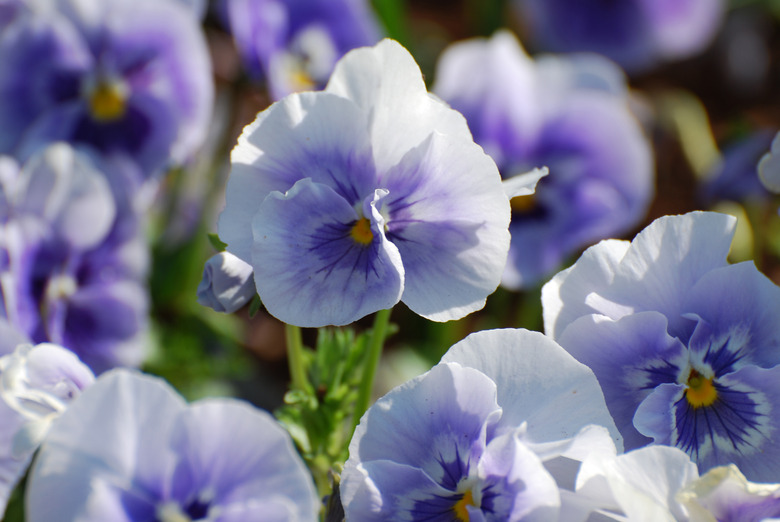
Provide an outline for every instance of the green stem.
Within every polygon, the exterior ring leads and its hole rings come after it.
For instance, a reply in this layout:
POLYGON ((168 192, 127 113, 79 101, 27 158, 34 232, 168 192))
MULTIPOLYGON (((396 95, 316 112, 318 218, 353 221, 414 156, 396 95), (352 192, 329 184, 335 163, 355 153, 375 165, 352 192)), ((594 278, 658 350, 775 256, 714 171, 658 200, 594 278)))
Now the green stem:
POLYGON ((363 414, 368 408, 370 404, 374 379, 387 333, 391 313, 391 309, 379 310, 375 317, 373 329, 368 348, 369 352, 362 381, 359 389, 354 411, 352 431, 356 428, 363 414))
POLYGON ((299 327, 287 324, 285 324, 285 332, 288 354, 288 361, 291 379, 291 389, 297 389, 304 390, 308 389, 309 385, 304 366, 303 344, 301 331, 299 327))

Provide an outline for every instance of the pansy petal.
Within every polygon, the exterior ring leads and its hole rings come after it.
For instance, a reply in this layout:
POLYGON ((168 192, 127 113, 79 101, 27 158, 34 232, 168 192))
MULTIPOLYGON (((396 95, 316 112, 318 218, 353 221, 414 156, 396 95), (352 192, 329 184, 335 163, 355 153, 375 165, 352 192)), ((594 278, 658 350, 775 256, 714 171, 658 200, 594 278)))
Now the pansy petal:
POLYGON ((417 146, 434 131, 457 137, 470 138, 471 134, 463 116, 427 92, 421 73, 412 56, 397 42, 386 39, 373 47, 352 50, 337 64, 325 91, 351 99, 367 114, 371 115, 370 128, 374 139, 382 143, 382 148, 374 148, 374 157, 378 172, 382 172, 397 164, 407 151, 417 146))
POLYGON ((692 521, 699 522, 714 520, 729 522, 759 522, 768 520, 772 517, 780 517, 780 484, 766 484, 749 482, 736 466, 732 464, 712 469, 698 479, 688 484, 678 495, 682 504, 688 509, 692 521))
POLYGON ((554 341, 540 333, 523 330, 506 329, 476 332, 454 345, 442 358, 443 363, 456 362, 463 366, 477 369, 495 382, 498 392, 498 403, 504 409, 500 424, 501 429, 511 429, 527 423, 526 440, 538 443, 558 441, 572 437, 583 427, 590 424, 606 426, 618 447, 622 451, 622 439, 606 407, 601 389, 592 371, 577 361, 554 341))
POLYGON ((285 194, 274 192, 263 203, 253 221, 254 243, 252 261, 258 293, 269 313, 283 321, 300 326, 345 325, 375 311, 390 308, 399 301, 404 285, 404 272, 398 249, 386 239, 380 214, 365 217, 371 220, 371 240, 365 244, 352 237, 352 229, 358 225, 359 216, 353 207, 330 187, 304 178, 285 194))
POLYGON ((750 480, 766 482, 780 482, 780 452, 775 451, 775 438, 780 428, 777 411, 780 406, 780 366, 768 370, 749 365, 733 373, 713 379, 714 402, 704 407, 688 401, 684 385, 662 384, 638 407, 634 420, 635 425, 640 432, 655 439, 656 443, 676 446, 688 453, 699 466, 700 470, 705 471, 724 462, 734 462, 750 480))
POLYGON ((349 461, 342 476, 342 499, 347 519, 356 521, 419 520, 444 521, 453 519, 453 507, 464 495, 444 488, 433 480, 421 469, 390 460, 379 460, 362 463, 355 468, 349 461))
POLYGON ((260 204, 271 191, 287 191, 298 181, 305 178, 328 185, 354 206, 375 189, 375 177, 366 117, 351 101, 329 94, 321 93, 303 93, 289 96, 262 112, 254 122, 246 127, 231 155, 232 169, 226 191, 226 206, 219 220, 219 237, 228 244, 228 251, 250 263, 252 245, 251 224, 260 204))
POLYGON ((496 385, 485 375, 471 368, 464 368, 456 363, 439 364, 428 372, 398 387, 377 401, 361 420, 350 445, 350 459, 364 463, 386 459, 420 468, 438 483, 453 489, 457 482, 468 475, 469 470, 486 445, 486 428, 495 423, 501 411, 496 401, 496 385))
POLYGON ((271 501, 279 494, 293 502, 294 512, 289 515, 294 520, 315 520, 320 506, 311 476, 297 454, 287 433, 270 415, 239 401, 231 399, 207 399, 194 403, 177 416, 171 436, 171 447, 180 455, 172 477, 172 496, 184 506, 199 494, 208 496, 208 500, 219 506, 249 506, 252 502, 271 501))
POLYGON ((29 478, 26 501, 26 512, 30 522, 39 522, 62 519, 77 520, 82 516, 88 519, 93 508, 84 500, 89 498, 94 479, 106 476, 119 487, 127 487, 131 479, 148 491, 161 491, 167 467, 173 465, 173 453, 158 442, 168 438, 175 417, 185 406, 184 401, 159 379, 141 375, 125 370, 114 370, 105 375, 83 393, 54 424, 39 452, 29 478), (138 430, 138 426, 153 426, 154 430, 138 430))
POLYGON ((656 220, 637 235, 615 271, 613 282, 609 289, 599 293, 608 300, 622 304, 630 303, 634 311, 653 310, 663 313, 669 320, 669 332, 674 335, 682 335, 686 330, 687 321, 680 316, 687 311, 682 309, 682 298, 687 295, 699 279, 709 271, 725 265, 735 227, 736 218, 723 214, 700 212, 694 212, 681 216, 665 216, 656 220))
POLYGON ((586 303, 586 296, 607 287, 611 283, 616 268, 630 246, 630 242, 618 240, 604 240, 587 249, 573 266, 556 274, 542 289, 542 298, 545 333, 554 339, 558 339, 568 325, 578 317, 596 312, 586 303))
POLYGON ((557 483, 544 467, 538 456, 522 442, 517 433, 509 432, 491 440, 479 464, 480 478, 488 485, 483 490, 480 508, 485 513, 501 520, 512 521, 547 521, 556 519, 560 504, 560 497, 557 483))
POLYGON ((667 319, 657 312, 644 312, 627 316, 615 321, 600 315, 583 316, 569 325, 559 340, 561 346, 595 373, 603 390, 607 405, 624 439, 625 446, 628 451, 651 442, 634 428, 633 419, 636 409, 655 387, 663 383, 676 382, 688 368, 688 354, 684 345, 666 333, 667 319))
POLYGON ((602 503, 601 508, 621 510, 626 516, 626 520, 666 520, 670 522, 686 519, 685 512, 676 499, 676 493, 685 485, 699 477, 696 466, 685 453, 677 449, 664 446, 652 446, 638 449, 609 459, 598 457, 587 459, 583 462, 577 481, 577 495, 589 498, 602 503))
POLYGON ((397 246, 404 264, 406 283, 402 300, 415 312, 431 320, 442 321, 457 319, 483 307, 488 295, 497 288, 506 258, 510 239, 508 229, 510 210, 495 163, 472 141, 458 140, 434 133, 419 147, 409 152, 400 163, 380 179, 380 185, 389 190, 385 208, 389 212, 387 238, 397 246))
MULTIPOLYGON (((691 339, 690 346, 693 351, 706 349, 711 352, 711 357, 723 358, 727 353, 733 355, 728 363, 721 361, 719 365, 729 364, 729 368, 735 365, 753 364, 762 367, 772 367, 780 363, 780 323, 777 319, 777 312, 780 308, 780 288, 758 271, 751 261, 715 269, 701 277, 686 298, 684 311, 695 314, 698 319, 706 322, 709 327, 705 338, 698 329, 691 339), (722 306, 727 301, 730 306, 722 306)), ((715 371, 734 371, 723 368, 715 371)), ((707 354, 702 356, 709 363, 707 354)))

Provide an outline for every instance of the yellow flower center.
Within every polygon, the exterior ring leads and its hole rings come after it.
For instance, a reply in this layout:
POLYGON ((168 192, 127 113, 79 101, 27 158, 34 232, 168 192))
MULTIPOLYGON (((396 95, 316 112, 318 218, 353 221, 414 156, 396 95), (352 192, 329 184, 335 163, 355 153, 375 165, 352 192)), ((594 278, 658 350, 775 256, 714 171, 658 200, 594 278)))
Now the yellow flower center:
POLYGON ((370 222, 366 217, 360 219, 355 223, 350 231, 350 235, 355 242, 366 246, 372 242, 374 238, 370 222))
POLYGON ((462 498, 454 505, 453 510, 455 515, 455 519, 462 522, 469 522, 470 518, 467 508, 469 506, 475 506, 471 490, 467 490, 464 494, 462 498))
POLYGON ((708 379, 701 375, 696 370, 692 370, 687 383, 688 387, 685 393, 686 398, 692 407, 697 408, 709 406, 714 403, 718 396, 717 391, 714 386, 712 378, 708 379))
POLYGON ((122 117, 125 113, 126 109, 127 89, 120 82, 100 81, 90 93, 89 101, 90 113, 95 120, 106 122, 116 120, 122 117))

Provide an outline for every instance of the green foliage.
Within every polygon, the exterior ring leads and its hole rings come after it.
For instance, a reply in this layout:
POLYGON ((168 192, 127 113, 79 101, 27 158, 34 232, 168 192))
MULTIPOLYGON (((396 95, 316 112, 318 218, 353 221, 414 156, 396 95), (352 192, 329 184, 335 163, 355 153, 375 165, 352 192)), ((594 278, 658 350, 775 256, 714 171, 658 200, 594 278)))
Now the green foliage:
POLYGON ((351 414, 364 373, 368 344, 371 331, 359 334, 348 328, 320 328, 318 334, 316 350, 304 349, 304 364, 308 381, 304 389, 293 389, 285 395, 285 404, 275 412, 276 416, 286 427, 313 473, 320 492, 324 494, 330 492, 329 473, 334 467, 338 468, 348 458, 348 443, 351 437, 351 414))

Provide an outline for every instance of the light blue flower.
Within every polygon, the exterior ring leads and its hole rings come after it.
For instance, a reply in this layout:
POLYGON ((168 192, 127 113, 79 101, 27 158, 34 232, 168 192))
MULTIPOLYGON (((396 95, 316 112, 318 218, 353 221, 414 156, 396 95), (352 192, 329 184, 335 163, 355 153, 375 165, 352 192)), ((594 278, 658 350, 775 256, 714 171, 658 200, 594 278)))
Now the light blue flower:
POLYGON ((104 374, 74 402, 52 427, 39 451, 28 480, 26 498, 26 515, 29 522, 52 522, 64 520, 101 521, 156 521, 166 522, 196 520, 245 521, 251 520, 286 521, 315 521, 320 504, 311 478, 287 434, 270 415, 235 399, 207 399, 187 405, 179 395, 160 379, 125 370, 114 370, 104 374))
POLYGON ((665 61, 679 60, 699 54, 710 44, 719 28, 725 13, 726 2, 722 0, 624 0, 613 2, 594 0, 514 0, 532 41, 543 50, 555 52, 588 51, 602 54, 616 61, 629 71, 643 71, 665 61))
POLYGON ((512 199, 511 246, 501 286, 512 289, 528 288, 550 276, 570 256, 601 239, 618 236, 632 229, 643 217, 653 195, 653 161, 650 145, 629 107, 627 88, 623 72, 613 63, 596 55, 548 56, 533 61, 510 32, 500 31, 489 39, 474 39, 454 44, 444 51, 438 63, 434 91, 466 117, 474 138, 496 162, 503 177, 509 179, 534 167, 548 166, 550 174, 541 180, 533 197, 512 199))
POLYGON ((498 330, 475 333, 451 348, 439 364, 430 371, 398 387, 376 402, 362 418, 350 444, 350 455, 342 475, 341 496, 348 521, 393 520, 488 520, 557 520, 562 509, 574 514, 581 506, 570 502, 574 494, 561 488, 573 484, 578 462, 590 454, 613 455, 622 445, 593 374, 552 341, 538 333, 521 330, 498 330))
POLYGON ((266 81, 272 97, 277 100, 293 92, 320 89, 325 86, 336 62, 351 49, 376 43, 380 38, 380 32, 369 2, 365 0, 223 0, 224 12, 247 71, 253 76, 266 81))
POLYGON ((689 454, 702 471, 735 462, 750 480, 780 481, 780 329, 776 311, 780 309, 780 289, 748 262, 730 265, 725 262, 735 225, 733 217, 712 213, 695 213, 659 218, 637 236, 632 243, 608 240, 588 249, 573 267, 557 275, 542 290, 546 331, 579 360, 592 368, 602 385, 607 403, 629 450, 652 442, 675 446, 689 454))
MULTIPOLYGON (((82 391, 92 384, 95 376, 72 352, 56 345, 45 343, 37 345, 21 344, 12 353, 0 357, 0 517, 4 510, 11 491, 26 470, 34 452, 45 437, 52 423, 82 391)), ((3 322, 3 334, 9 338, 19 337, 3 322)))
POLYGON ((1 162, 0 227, 0 250, 3 254, 0 264, 0 292, 3 304, 2 313, 11 324, 35 343, 52 342, 72 350, 97 373, 118 365, 138 366, 145 355, 143 344, 148 318, 148 292, 145 286, 148 250, 140 225, 140 217, 125 189, 128 185, 119 179, 126 170, 121 162, 104 161, 59 142, 47 147, 29 159, 21 168, 8 158, 1 162))
MULTIPOLYGON (((387 39, 376 46, 352 51, 337 65, 325 92, 293 94, 271 106, 244 130, 232 154, 232 168, 226 191, 226 205, 219 221, 219 234, 230 252, 252 266, 257 290, 268 311, 282 321, 300 326, 343 325, 402 301, 421 316, 440 321, 460 318, 480 308, 499 283, 508 248, 509 203, 494 162, 473 142, 463 117, 427 92, 420 72, 409 53, 395 42, 387 39)), ((532 188, 539 176, 530 176, 528 185, 532 188)))
POLYGON ((108 155, 122 155, 137 162, 144 176, 149 176, 172 163, 186 160, 205 137, 210 118, 213 93, 210 63, 204 37, 197 20, 187 8, 174 0, 54 0, 42 3, 25 16, 20 16, 4 31, 0 44, 0 152, 25 159, 53 140, 88 145, 108 155))

